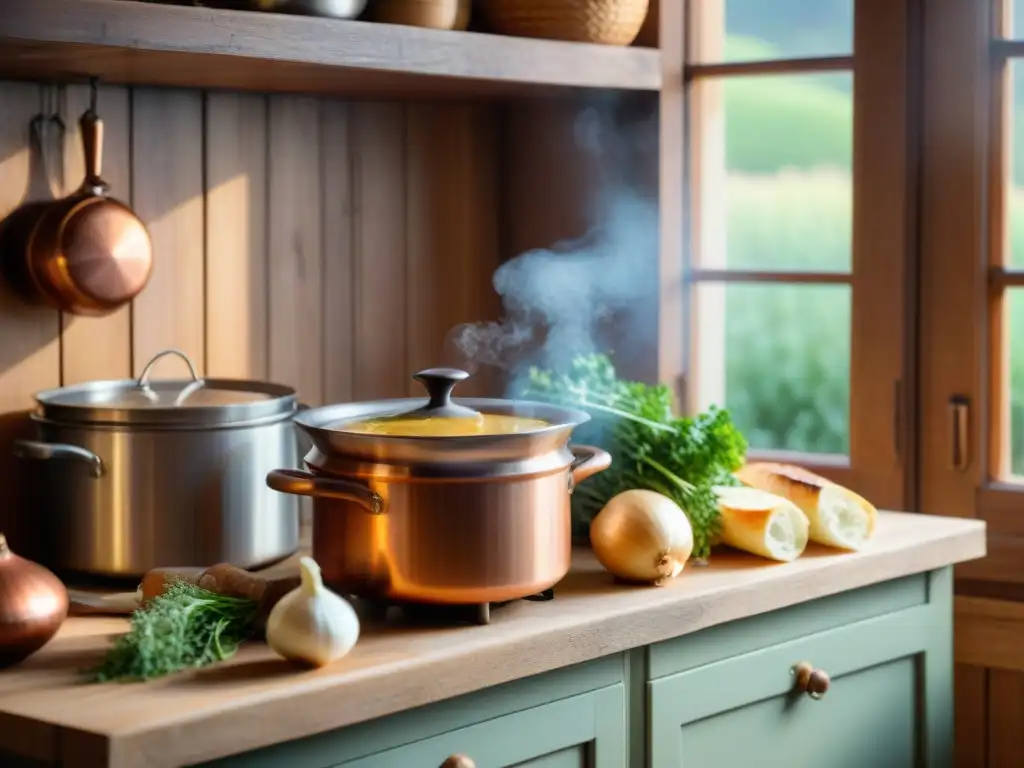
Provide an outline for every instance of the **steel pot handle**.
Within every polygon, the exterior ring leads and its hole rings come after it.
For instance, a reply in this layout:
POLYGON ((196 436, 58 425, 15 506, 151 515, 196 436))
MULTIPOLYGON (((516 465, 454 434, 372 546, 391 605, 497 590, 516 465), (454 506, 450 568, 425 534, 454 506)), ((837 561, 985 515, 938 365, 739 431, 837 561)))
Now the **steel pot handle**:
POLYGON ((569 468, 569 492, 572 493, 576 486, 591 476, 607 469, 611 466, 612 458, 608 452, 595 446, 583 445, 571 445, 570 450, 575 457, 569 468))
POLYGON ((316 476, 303 470, 287 469, 278 469, 268 472, 266 480, 267 486, 279 492, 296 495, 352 501, 358 503, 373 514, 384 514, 384 499, 378 494, 365 486, 354 482, 316 476))
POLYGON ((175 348, 168 348, 158 353, 151 358, 144 368, 137 382, 138 387, 144 389, 149 388, 149 378, 152 368, 158 360, 168 355, 175 354, 185 362, 188 368, 194 384, 203 381, 198 375, 194 365, 186 353, 179 349, 175 348))
POLYGON ((48 443, 36 441, 19 439, 14 441, 12 445, 13 454, 18 458, 39 460, 58 459, 72 459, 87 462, 90 466, 90 473, 92 477, 99 478, 106 472, 102 459, 93 452, 75 445, 59 443, 48 443))

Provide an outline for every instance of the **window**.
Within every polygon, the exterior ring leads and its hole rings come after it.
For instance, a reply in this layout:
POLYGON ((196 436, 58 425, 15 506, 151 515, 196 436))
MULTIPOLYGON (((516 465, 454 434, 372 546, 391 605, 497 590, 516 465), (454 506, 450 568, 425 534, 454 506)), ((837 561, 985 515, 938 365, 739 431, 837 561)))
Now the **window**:
POLYGON ((906 354, 905 254, 909 235, 906 72, 907 32, 904 4, 871 0, 824 0, 811 4, 797 0, 696 0, 688 4, 686 81, 688 105, 688 212, 687 255, 688 313, 686 399, 690 411, 724 403, 748 438, 754 456, 772 456, 807 465, 859 490, 882 506, 902 507, 905 502, 904 358, 906 354))
POLYGON ((1024 2, 1010 0, 963 3, 941 0, 926 14, 924 72, 925 79, 924 194, 922 198, 921 343, 921 511, 984 518, 989 526, 989 558, 963 566, 958 576, 1024 583, 1024 2))

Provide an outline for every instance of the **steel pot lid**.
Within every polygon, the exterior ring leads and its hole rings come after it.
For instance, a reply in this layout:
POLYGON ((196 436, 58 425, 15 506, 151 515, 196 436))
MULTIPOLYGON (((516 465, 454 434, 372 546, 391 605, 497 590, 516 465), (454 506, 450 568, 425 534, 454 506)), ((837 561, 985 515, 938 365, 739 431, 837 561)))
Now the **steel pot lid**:
POLYGON ((248 424, 293 414, 296 410, 296 392, 289 387, 261 381, 200 378, 187 355, 178 349, 168 349, 157 354, 149 361, 138 379, 92 382, 41 392, 35 396, 45 418, 66 423, 112 424, 189 427, 248 424), (180 357, 188 366, 190 379, 151 379, 151 371, 158 359, 172 354, 180 357))

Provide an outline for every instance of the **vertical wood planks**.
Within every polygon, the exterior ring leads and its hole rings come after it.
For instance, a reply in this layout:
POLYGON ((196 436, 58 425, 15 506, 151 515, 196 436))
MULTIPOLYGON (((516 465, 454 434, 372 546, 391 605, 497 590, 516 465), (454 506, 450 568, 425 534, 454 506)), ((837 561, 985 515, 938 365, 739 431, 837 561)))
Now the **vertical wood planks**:
MULTIPOLYGON (((36 390, 59 385, 59 317, 55 310, 30 307, 4 286, 0 295, 0 413, 29 408, 36 390)), ((5 217, 23 203, 32 200, 45 200, 55 196, 46 182, 40 157, 30 151, 29 123, 43 106, 39 86, 25 84, 2 84, 0 90, 0 217, 5 217)), ((51 102, 56 109, 56 97, 51 102)))
MULTIPOLYGON (((138 375, 152 356, 169 347, 180 348, 200 370, 205 356, 203 128, 201 92, 140 88, 133 92, 132 123, 133 204, 137 214, 149 227, 154 249, 154 269, 149 283, 133 304, 133 374, 138 375)), ((157 375, 180 377, 182 373, 179 363, 163 361, 157 375)))
MULTIPOLYGON (((330 99, 101 86, 98 107, 106 127, 103 172, 117 198, 129 203, 147 224, 154 242, 154 274, 134 304, 102 318, 63 317, 2 294, 0 317, 0 412, 30 407, 33 392, 50 386, 137 375, 152 356, 167 347, 180 347, 207 376, 273 378, 297 387, 310 404, 420 393, 409 377, 415 369, 449 361, 443 344, 453 325, 495 318, 501 310, 490 284, 498 259, 497 127, 493 107, 470 104, 351 103, 330 99)), ((42 86, 0 83, 0 171, 0 214, 29 197, 50 196, 39 161, 30 174, 28 123, 41 107, 42 86)), ((68 193, 78 186, 85 168, 77 122, 90 101, 87 85, 47 89, 67 126, 52 193, 68 193)), ((179 363, 166 361, 157 376, 183 376, 179 363)), ((481 375, 463 391, 484 391, 481 375)))
MULTIPOLYGON (((444 363, 465 364, 456 350, 445 350, 445 339, 458 324, 479 322, 493 316, 493 311, 485 313, 491 291, 490 280, 498 261, 496 242, 497 213, 493 203, 495 177, 493 136, 480 136, 492 127, 479 119, 480 108, 470 105, 413 105, 408 108, 406 203, 407 264, 405 273, 407 302, 406 367, 409 373, 444 363)), ((475 377, 458 388, 461 395, 485 392, 485 376, 475 377)), ((410 380, 409 389, 413 395, 422 395, 422 386, 410 380)))
MULTIPOLYGON (((472 251, 469 255, 475 273, 470 281, 468 316, 475 322, 497 320, 504 314, 501 299, 493 287, 493 275, 501 263, 500 240, 500 200, 499 125, 495 109, 487 107, 478 107, 473 110, 472 127, 468 139, 473 149, 473 167, 467 183, 471 185, 472 204, 463 207, 470 212, 466 217, 473 232, 472 251)), ((495 369, 485 369, 474 374, 475 381, 468 391, 470 395, 499 396, 504 395, 504 383, 495 369)))
MULTIPOLYGON (((29 437, 33 431, 25 413, 32 407, 34 392, 59 385, 60 372, 59 345, 59 314, 54 310, 28 306, 4 284, 0 289, 0 522, 13 547, 31 556, 32 547, 25 538, 34 529, 26 510, 22 493, 25 487, 18 482, 24 476, 22 462, 12 458, 9 441, 18 437, 29 437)), ((43 174, 39 156, 30 151, 30 121, 43 107, 40 87, 28 84, 0 83, 0 219, 4 219, 24 202, 50 198, 52 194, 43 174)), ((18 258, 21 254, 15 249, 6 250, 4 258, 18 258)), ((56 109, 55 97, 50 104, 56 109)))
POLYGON ((358 209, 353 298, 355 312, 354 333, 356 369, 353 390, 356 400, 403 396, 409 391, 406 358, 407 302, 405 272, 406 245, 405 220, 405 109, 402 105, 367 103, 353 107, 351 126, 353 145, 353 180, 358 209))
MULTIPOLYGON (((62 314, 62 384, 67 385, 92 380, 125 378, 131 375, 131 307, 127 305, 110 314, 99 318, 62 314)), ((110 184, 110 195, 129 204, 132 198, 130 157, 131 133, 129 98, 129 90, 119 87, 102 87, 98 92, 97 110, 104 124, 104 145, 102 150, 100 175, 110 184)), ((74 85, 65 87, 62 115, 67 128, 64 146, 63 167, 64 194, 70 194, 81 185, 86 170, 78 120, 89 107, 90 94, 88 86, 74 85)))
POLYGON ((352 155, 349 106, 339 101, 327 100, 321 103, 321 165, 323 170, 321 207, 324 263, 322 289, 323 375, 323 399, 325 403, 345 402, 353 398, 355 370, 353 334, 354 330, 353 275, 355 220, 352 177, 352 155))
POLYGON ((269 372, 267 176, 267 98, 259 95, 213 93, 206 95, 205 175, 206 189, 206 375, 233 378, 266 378, 269 372))
POLYGON ((985 768, 987 752, 987 723, 988 672, 985 668, 956 663, 954 677, 955 699, 955 756, 954 765, 958 768, 985 768))
POLYGON ((271 96, 270 100, 269 133, 269 307, 270 329, 269 366, 271 379, 296 387, 303 402, 315 405, 322 401, 322 334, 321 321, 322 241, 320 210, 319 104, 315 99, 295 96, 271 96))
POLYGON ((1018 768, 1024 764, 1024 742, 1021 738, 1021 725, 1024 720, 1024 673, 1015 670, 993 669, 988 671, 989 684, 987 765, 991 768, 1018 768))

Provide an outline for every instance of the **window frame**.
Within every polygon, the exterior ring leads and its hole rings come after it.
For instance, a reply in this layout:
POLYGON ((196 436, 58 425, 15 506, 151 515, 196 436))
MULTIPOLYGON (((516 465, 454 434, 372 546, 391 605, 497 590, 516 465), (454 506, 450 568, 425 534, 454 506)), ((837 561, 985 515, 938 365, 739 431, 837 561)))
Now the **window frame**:
POLYGON ((958 579, 1024 583, 1024 486, 1001 479, 1008 456, 1009 433, 994 426, 1008 422, 1005 373, 1009 360, 1003 349, 1002 291, 1024 283, 1020 272, 1002 269, 1008 242, 1003 201, 1009 173, 1009 103, 1005 98, 1011 60, 1024 61, 1024 43, 998 39, 1009 0, 963 3, 952 0, 929 0, 925 31, 925 135, 923 157, 926 179, 922 198, 921 341, 921 407, 919 492, 922 512, 983 519, 988 526, 988 557, 957 566, 958 579), (953 435, 949 401, 955 394, 966 399, 970 406, 966 433, 967 464, 958 468, 951 462, 953 435))
MULTIPOLYGON (((850 273, 842 273, 707 271, 696 265, 692 232, 685 233, 683 260, 686 328, 682 343, 683 403, 688 412, 696 408, 696 333, 694 288, 697 283, 725 276, 730 282, 757 280, 786 283, 843 284, 851 285, 850 445, 848 457, 789 452, 751 452, 751 457, 796 462, 858 490, 881 507, 903 509, 913 505, 913 471, 915 456, 911 439, 914 416, 909 406, 912 380, 914 295, 913 266, 906 255, 916 250, 916 159, 911 138, 916 122, 913 99, 915 0, 856 0, 854 8, 854 47, 852 55, 749 63, 684 63, 684 83, 700 77, 837 71, 851 66, 853 77, 853 213, 850 273)), ((688 161, 685 182, 688 221, 699 222, 699 141, 688 135, 685 156, 688 161)), ((723 0, 690 0, 686 5, 690 50, 698 43, 692 38, 701 23, 700 16, 721 10, 707 8, 723 0)), ((700 110, 692 87, 685 88, 686 112, 700 110)))

